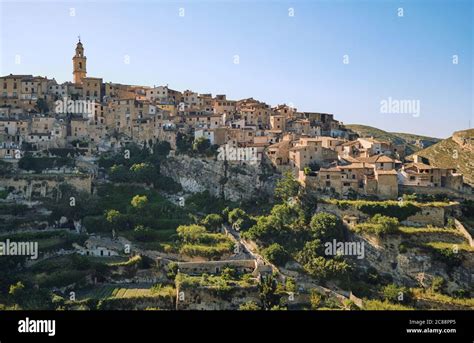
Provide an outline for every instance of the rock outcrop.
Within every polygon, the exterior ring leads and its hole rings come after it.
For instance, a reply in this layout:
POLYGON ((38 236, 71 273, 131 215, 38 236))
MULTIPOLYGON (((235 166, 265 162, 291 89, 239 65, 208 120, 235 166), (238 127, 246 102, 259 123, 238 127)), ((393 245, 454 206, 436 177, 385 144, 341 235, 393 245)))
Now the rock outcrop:
POLYGON ((190 157, 186 155, 178 155, 180 156, 170 157, 161 165, 161 173, 166 176, 170 177, 181 185, 186 192, 195 193, 208 190, 211 195, 233 201, 248 200, 256 197, 267 196, 272 196, 277 177, 264 162, 256 164, 243 164, 239 163, 222 161, 211 158, 200 158, 190 157))

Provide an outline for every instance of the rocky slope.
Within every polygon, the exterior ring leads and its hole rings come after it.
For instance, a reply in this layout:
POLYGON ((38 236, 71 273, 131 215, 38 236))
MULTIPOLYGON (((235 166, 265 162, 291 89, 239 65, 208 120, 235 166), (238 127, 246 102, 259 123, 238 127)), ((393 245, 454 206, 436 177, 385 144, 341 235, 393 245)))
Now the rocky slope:
POLYGON ((457 131, 451 137, 441 141, 434 145, 422 150, 418 151, 417 155, 425 158, 429 161, 430 165, 446 168, 456 168, 456 170, 464 175, 464 181, 474 187, 474 129, 467 129, 469 130, 457 131))
POLYGON ((411 154, 417 151, 430 146, 440 141, 440 139, 436 138, 412 134, 405 133, 401 133, 389 132, 376 128, 370 126, 353 124, 349 124, 344 126, 357 133, 361 137, 373 137, 380 140, 388 141, 394 144, 399 145, 406 145, 406 154, 411 154))

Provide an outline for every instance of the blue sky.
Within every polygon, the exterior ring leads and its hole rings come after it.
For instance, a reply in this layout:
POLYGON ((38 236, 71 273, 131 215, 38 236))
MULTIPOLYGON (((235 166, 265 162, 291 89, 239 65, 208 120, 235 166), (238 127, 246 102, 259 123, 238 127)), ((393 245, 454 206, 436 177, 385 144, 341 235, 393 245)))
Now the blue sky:
POLYGON ((103 77, 105 81, 153 86, 166 84, 177 90, 189 89, 203 93, 224 93, 233 99, 253 97, 271 104, 290 103, 300 110, 334 113, 336 118, 346 123, 366 124, 390 131, 409 132, 447 138, 455 130, 466 129, 474 125, 473 102, 473 0, 413 1, 230 1, 195 0, 191 2, 167 1, 51 1, 1 1, 0 74, 30 74, 54 77, 60 82, 72 80, 72 58, 77 37, 81 35, 87 58, 88 76, 103 77), (380 102, 389 98, 404 100, 419 100, 420 115, 380 113, 380 102), (452 64, 452 55, 458 55, 459 64, 452 64), (21 64, 15 64, 15 55, 21 55, 21 64), (343 64, 344 54, 349 56, 349 64, 343 64), (398 17, 398 8, 403 8, 404 16, 398 17), (184 8, 184 17, 179 16, 179 8, 184 8), (289 8, 294 8, 294 17, 289 16, 289 8), (70 16, 70 8, 75 8, 75 16, 70 16), (239 64, 234 63, 235 55, 239 55, 239 64), (130 64, 125 63, 125 56, 129 56, 130 64))

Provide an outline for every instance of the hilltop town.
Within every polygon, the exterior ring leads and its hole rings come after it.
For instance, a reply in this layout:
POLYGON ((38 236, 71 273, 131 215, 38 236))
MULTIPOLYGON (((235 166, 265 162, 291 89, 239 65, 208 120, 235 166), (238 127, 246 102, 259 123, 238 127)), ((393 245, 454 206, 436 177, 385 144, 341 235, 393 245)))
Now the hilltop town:
MULTIPOLYGON (((465 177, 453 163, 442 164, 430 155, 412 150, 436 146, 434 141, 391 141, 359 134, 328 113, 302 112, 286 104, 273 106, 252 98, 232 100, 226 96, 174 90, 166 86, 141 86, 104 82, 103 78, 87 76, 87 60, 83 43, 79 39, 73 57, 73 82, 57 83, 54 78, 29 75, 7 75, 0 78, 0 240, 37 242, 36 260, 18 256, 1 256, 1 270, 11 270, 0 284, 0 306, 7 308, 100 309, 361 309, 474 308, 471 296, 474 260, 472 173, 465 177)), ((472 134, 458 135, 465 150, 472 151, 472 134)), ((452 159, 466 160, 463 152, 457 150, 452 159)))

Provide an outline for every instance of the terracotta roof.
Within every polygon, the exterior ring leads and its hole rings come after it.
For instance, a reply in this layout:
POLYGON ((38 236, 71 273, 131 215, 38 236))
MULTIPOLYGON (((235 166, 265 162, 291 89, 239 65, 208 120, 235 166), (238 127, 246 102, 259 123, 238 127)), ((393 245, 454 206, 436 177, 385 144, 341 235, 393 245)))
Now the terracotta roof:
POLYGON ((397 174, 396 170, 392 169, 393 170, 377 170, 376 173, 382 175, 397 175, 397 174))
POLYGON ((329 168, 320 168, 320 171, 325 172, 341 172, 341 171, 340 167, 331 167, 329 168))
POLYGON ((343 146, 350 146, 358 144, 360 144, 360 141, 359 143, 356 139, 355 141, 350 141, 340 144, 343 146))
POLYGON ((372 155, 374 156, 366 157, 360 157, 356 159, 360 161, 360 162, 373 163, 393 163, 396 161, 391 158, 385 155, 372 155))
POLYGON ((339 168, 344 169, 362 169, 369 168, 367 169, 373 168, 373 167, 366 164, 367 163, 359 162, 355 162, 357 163, 352 163, 348 165, 343 166, 339 166, 339 168))

